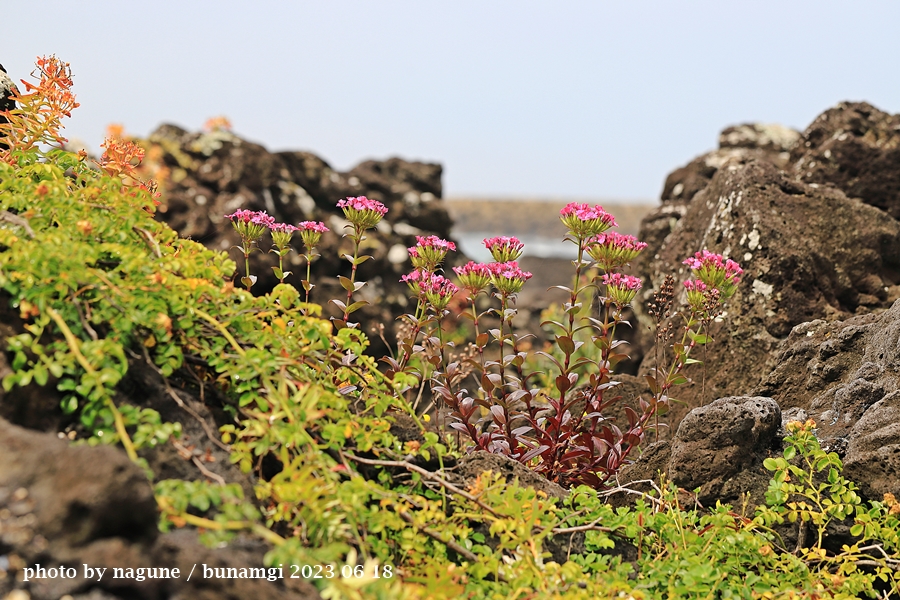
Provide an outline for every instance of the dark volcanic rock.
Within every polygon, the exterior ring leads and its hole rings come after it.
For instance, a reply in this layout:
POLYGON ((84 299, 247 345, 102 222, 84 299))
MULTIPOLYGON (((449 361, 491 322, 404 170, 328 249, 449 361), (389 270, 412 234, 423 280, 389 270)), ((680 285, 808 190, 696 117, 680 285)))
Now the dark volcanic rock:
POLYGON ((769 397, 731 397, 719 399, 705 406, 693 410, 681 421, 672 443, 668 469, 669 476, 673 483, 688 490, 700 487, 698 498, 702 503, 718 500, 734 503, 745 492, 750 491, 754 501, 762 502, 770 476, 761 464, 771 447, 780 441, 777 435, 781 422, 781 412, 777 403, 769 397))
POLYGON ((646 215, 641 223, 640 239, 648 244, 644 256, 653 256, 658 252, 664 241, 675 229, 677 222, 686 214, 688 206, 695 196, 707 186, 718 171, 724 167, 745 164, 751 161, 769 162, 779 169, 785 168, 789 161, 790 153, 800 136, 799 132, 779 125, 744 124, 727 128, 719 135, 719 148, 695 159, 683 167, 678 168, 668 175, 661 196, 661 206, 646 215))
POLYGON ((19 496, 28 497, 29 512, 34 515, 33 530, 57 545, 73 547, 85 545, 102 538, 118 535, 134 541, 151 541, 157 536, 157 517, 155 500, 145 475, 118 450, 111 447, 70 447, 50 434, 35 433, 0 420, 0 454, 3 458, 0 468, 0 499, 7 505, 16 503, 19 496))
POLYGON ((790 157, 790 151, 800 138, 800 133, 780 125, 744 124, 727 128, 719 135, 719 148, 695 159, 685 166, 675 170, 667 177, 661 197, 663 203, 687 203, 701 190, 706 186, 718 170, 725 164, 733 161, 766 160, 781 168, 786 166, 790 157))
POLYGON ((884 494, 889 493, 895 494, 900 493, 900 392, 893 391, 867 409, 862 417, 852 429, 844 465, 844 474, 853 481, 857 482, 863 495, 874 500, 881 500, 884 494))
POLYGON ((261 567, 265 548, 252 540, 243 549, 238 542, 225 550, 211 550, 200 545, 194 532, 158 533, 156 502, 143 470, 130 462, 122 452, 111 447, 70 446, 53 435, 28 431, 0 419, 0 554, 7 559, 0 568, 0 595, 5 596, 14 589, 25 589, 33 600, 55 600, 67 594, 93 593, 95 597, 158 600, 170 598, 236 599, 319 598, 311 585, 251 580, 207 579, 197 576, 185 581, 194 564, 213 567, 261 567), (181 569, 180 578, 143 580, 113 579, 111 570, 99 582, 84 579, 83 563, 93 567, 132 569, 156 567, 181 569), (46 569, 63 566, 75 568, 75 578, 34 579, 23 583, 20 570, 38 563, 46 569))
MULTIPOLYGON (((346 222, 336 204, 341 198, 364 195, 385 204, 389 210, 385 220, 367 234, 364 251, 375 258, 359 266, 358 280, 369 282, 356 298, 373 302, 354 317, 361 322, 393 324, 395 317, 408 311, 408 289, 398 278, 410 269, 406 248, 415 244, 415 236, 435 234, 449 239, 451 220, 442 200, 441 165, 393 159, 363 162, 346 173, 336 171, 326 162, 310 152, 268 152, 265 148, 222 130, 192 134, 173 125, 163 125, 150 135, 148 143, 159 149, 154 153, 170 173, 166 183, 166 201, 157 215, 181 234, 214 249, 227 251, 240 242, 225 216, 238 209, 265 210, 281 222, 294 224, 306 220, 321 220, 332 230, 324 236, 318 249, 322 257, 313 263, 312 280, 316 286, 312 300, 321 304, 345 294, 336 281, 338 275, 350 276, 350 264, 339 255, 349 251, 349 243, 342 239, 346 222)), ((278 264, 274 254, 255 251, 251 257, 251 271, 260 279, 253 289, 257 293, 268 291, 278 282, 270 268, 278 264)), ((298 252, 292 252, 285 260, 285 268, 294 271, 287 281, 298 287, 306 266, 298 252)), ((450 263, 463 259, 459 254, 449 256, 450 263)), ((302 252, 302 244, 297 238, 293 246, 302 252)), ((269 243, 266 239, 261 246, 266 252, 269 243)))
POLYGON ((858 197, 866 203, 882 209, 895 218, 900 218, 900 115, 890 115, 864 102, 844 102, 820 115, 807 129, 793 150, 791 171, 801 181, 835 185, 851 197, 858 197))
MULTIPOLYGON (((16 107, 15 103, 12 99, 13 95, 17 94, 17 89, 12 79, 10 78, 2 65, 0 65, 0 112, 10 111, 16 107)), ((8 123, 8 119, 0 114, 0 124, 8 123)), ((0 150, 8 149, 8 145, 0 141, 0 150)))
MULTIPOLYGON (((684 216, 654 255, 648 255, 643 267, 648 297, 669 272, 684 280, 690 273, 681 261, 703 247, 734 259, 746 270, 737 294, 725 303, 726 321, 713 327, 714 342, 707 347, 706 399, 749 392, 766 374, 764 366, 780 340, 787 336, 793 326, 818 318, 844 317, 886 305, 886 288, 900 282, 900 224, 881 211, 846 196, 838 190, 796 182, 769 162, 752 161, 745 163, 732 163, 718 171, 706 188, 695 196, 684 216)), ((696 407, 699 403, 699 386, 678 389, 677 397, 696 407)), ((651 367, 646 359, 642 369, 651 367)))
POLYGON ((860 485, 861 491, 871 499, 879 499, 884 492, 898 493, 897 484, 900 474, 900 404, 898 400, 900 389, 897 373, 900 362, 900 302, 895 302, 889 311, 827 323, 821 320, 803 324, 794 329, 772 362, 776 366, 754 393, 769 394, 781 404, 786 418, 801 420, 812 418, 818 425, 817 433, 824 447, 844 455, 845 474, 860 485))
MULTIPOLYGON (((699 489, 696 499, 703 505, 709 506, 717 500, 738 505, 743 494, 750 492, 751 502, 763 505, 770 475, 761 463, 772 450, 780 446, 781 410, 772 398, 743 396, 723 398, 689 412, 681 422, 673 438, 647 445, 637 460, 620 471, 617 481, 628 489, 646 493, 652 489, 646 481, 660 482, 660 474, 666 474, 671 482, 688 491, 699 489)), ((616 495, 610 499, 614 506, 627 505, 635 500, 636 496, 616 495)))
POLYGON ((541 475, 531 470, 512 458, 479 450, 472 453, 460 460, 452 478, 455 481, 459 483, 470 484, 485 471, 491 471, 500 475, 508 481, 517 480, 522 487, 527 486, 545 492, 549 497, 563 499, 568 495, 568 491, 555 483, 549 481, 541 475))

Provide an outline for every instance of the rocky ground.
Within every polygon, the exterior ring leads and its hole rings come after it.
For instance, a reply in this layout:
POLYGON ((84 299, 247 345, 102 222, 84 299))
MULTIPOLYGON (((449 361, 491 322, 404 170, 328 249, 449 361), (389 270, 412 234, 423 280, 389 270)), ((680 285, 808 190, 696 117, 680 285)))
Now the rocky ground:
MULTIPOLYGON (((897 424, 897 350, 900 309, 900 224, 895 218, 900 208, 900 115, 889 115, 866 103, 842 103, 820 115, 803 133, 773 126, 749 125, 726 129, 720 137, 720 148, 673 172, 666 181, 660 206, 643 220, 640 237, 650 244, 636 267, 645 279, 646 299, 669 272, 686 279, 682 258, 704 247, 737 260, 746 271, 738 293, 728 301, 726 318, 716 331, 708 352, 705 389, 696 384, 679 393, 685 404, 671 413, 672 439, 633 466, 642 477, 660 467, 683 487, 701 487, 705 500, 732 500, 740 490, 760 499, 767 483, 760 459, 779 445, 781 420, 814 418, 824 445, 838 453, 869 499, 900 490, 900 428, 897 424), (702 417, 704 436, 692 433, 702 417)), ((652 366, 648 357, 639 368, 643 374, 652 366)), ((639 322, 650 321, 637 305, 639 322)), ((640 342, 649 357, 650 340, 640 342)))
MULTIPOLYGON (((761 460, 779 450, 785 419, 814 418, 824 444, 838 453, 865 497, 877 499, 885 492, 900 493, 900 392, 897 384, 900 361, 900 185, 900 115, 889 115, 865 103, 842 103, 822 114, 802 133, 775 126, 743 125, 723 131, 719 148, 674 171, 666 181, 660 205, 643 220, 639 237, 651 244, 636 267, 649 295, 669 272, 684 280, 683 258, 704 247, 736 259, 745 269, 745 277, 709 347, 705 385, 683 388, 684 407, 670 414, 671 430, 621 473, 621 483, 654 477, 662 470, 680 487, 700 490, 696 500, 705 505, 717 501, 736 502, 744 492, 759 503, 769 480, 761 460)), ((0 395, 0 597, 93 600, 116 598, 316 598, 311 586, 264 582, 219 587, 200 579, 190 584, 155 581, 90 584, 83 578, 36 582, 23 597, 8 576, 24 564, 101 563, 109 565, 182 567, 199 561, 220 566, 258 564, 265 549, 256 541, 241 541, 221 550, 205 549, 190 532, 159 534, 150 484, 121 451, 107 447, 72 447, 60 439, 67 426, 54 387, 30 385, 0 395)), ((384 227, 373 235, 369 251, 375 256, 361 276, 371 281, 370 298, 383 301, 360 319, 389 322, 406 304, 406 290, 396 281, 407 268, 405 250, 419 233, 449 234, 451 222, 441 198, 440 166, 394 160, 366 162, 341 174, 310 153, 268 153, 264 148, 222 132, 197 134, 166 125, 150 137, 171 176, 164 219, 180 232, 221 250, 237 242, 222 215, 238 208, 265 209, 283 221, 323 220, 339 233, 342 223, 333 203, 343 196, 364 194, 386 203, 391 210, 384 227)), ((246 485, 207 432, 222 423, 213 393, 176 380, 174 389, 135 358, 131 376, 119 392, 182 422, 198 453, 214 458, 200 470, 194 453, 147 454, 148 461, 186 478, 222 477, 246 485)), ((345 267, 333 257, 341 238, 327 236, 315 277, 331 277, 345 267)), ((22 332, 18 313, 0 298, 0 338, 22 332)), ((648 335, 634 338, 634 355, 648 357, 634 367, 640 375, 651 369, 652 345, 648 335)), ((466 463, 491 465, 510 473, 521 467, 477 454, 466 463)), ((254 271, 266 274, 272 258, 258 253, 254 271)), ((623 376, 628 388, 640 393, 640 377, 623 376)), ((650 318, 638 308, 636 329, 642 332, 650 318)), ((0 352, 0 377, 10 370, 6 355, 0 352)), ((555 496, 564 492, 543 481, 534 481, 555 496)))

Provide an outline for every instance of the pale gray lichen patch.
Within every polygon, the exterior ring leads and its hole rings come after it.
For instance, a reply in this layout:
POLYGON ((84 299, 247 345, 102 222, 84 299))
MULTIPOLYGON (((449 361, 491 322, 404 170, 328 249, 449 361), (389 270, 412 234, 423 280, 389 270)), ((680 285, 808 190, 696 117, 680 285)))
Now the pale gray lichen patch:
POLYGON ((753 229, 748 236, 748 249, 752 251, 756 250, 759 246, 760 238, 760 234, 757 229, 753 229))
POLYGON ((765 283, 758 279, 755 279, 752 284, 752 290, 754 294, 758 294, 763 296, 768 299, 771 295, 774 289, 774 285, 765 283))

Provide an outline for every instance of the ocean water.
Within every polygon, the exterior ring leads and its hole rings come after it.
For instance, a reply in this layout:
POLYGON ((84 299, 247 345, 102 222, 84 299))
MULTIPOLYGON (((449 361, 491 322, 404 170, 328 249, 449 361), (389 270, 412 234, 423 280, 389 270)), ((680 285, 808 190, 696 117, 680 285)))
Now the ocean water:
MULTIPOLYGON (((561 237, 550 237, 525 234, 516 235, 525 245, 523 255, 536 258, 552 258, 575 259, 577 255, 575 244, 569 242, 564 242, 561 237)), ((484 232, 474 231, 460 232, 454 231, 454 237, 459 242, 461 251, 466 255, 477 262, 488 262, 492 260, 490 253, 483 244, 484 239, 498 235, 497 233, 485 231, 484 232)))
MULTIPOLYGON (((565 228, 559 220, 559 211, 567 203, 563 200, 467 199, 452 199, 447 201, 446 206, 454 222, 451 235, 460 243, 461 249, 466 255, 479 262, 486 262, 492 258, 482 243, 483 239, 500 235, 515 236, 525 243, 524 256, 539 259, 575 259, 577 254, 575 246, 570 242, 564 242, 565 228)), ((654 206, 648 202, 615 203, 603 201, 602 205, 615 216, 619 225, 615 230, 624 234, 637 235, 641 220, 654 206)))

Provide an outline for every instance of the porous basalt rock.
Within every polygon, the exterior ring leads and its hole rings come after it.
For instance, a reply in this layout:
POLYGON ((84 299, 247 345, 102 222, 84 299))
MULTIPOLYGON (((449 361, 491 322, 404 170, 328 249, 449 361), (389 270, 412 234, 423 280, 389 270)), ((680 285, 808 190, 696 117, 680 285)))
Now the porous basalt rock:
POLYGON ((801 133, 780 125, 743 124, 726 128, 719 134, 719 148, 695 159, 683 167, 678 168, 668 175, 661 196, 662 203, 688 203, 700 191, 705 188, 716 172, 726 164, 737 161, 760 160, 770 162, 779 168, 784 168, 789 162, 791 149, 796 145, 801 133))
POLYGON ((886 113, 865 102, 843 102, 823 113, 808 127, 791 153, 791 171, 795 177, 804 182, 834 185, 851 197, 857 197, 866 203, 880 208, 895 218, 900 218, 900 116, 886 113))
POLYGON ((114 447, 71 446, 54 435, 27 430, 0 419, 0 556, 5 557, 0 578, 0 597, 5 597, 14 589, 26 590, 32 600, 55 600, 68 594, 102 592, 104 598, 125 598, 143 600, 194 598, 210 599, 269 598, 319 598, 318 593, 308 583, 286 579, 275 582, 260 580, 207 579, 196 573, 189 583, 185 578, 195 564, 241 568, 262 567, 265 547, 257 541, 235 542, 226 550, 211 550, 199 544, 195 531, 160 534, 156 502, 145 473, 114 447), (180 570, 179 578, 135 580, 112 577, 112 568, 128 569, 159 567, 180 570), (45 568, 75 567, 76 577, 22 580, 20 570, 38 563, 45 568), (99 582, 85 579, 82 564, 110 569, 99 582))
POLYGON ((893 391, 868 408, 850 432, 848 448, 844 461, 844 474, 851 480, 857 482, 863 495, 874 500, 881 500, 884 494, 900 494, 900 391, 893 391))
POLYGON ((781 424, 781 412, 777 403, 769 397, 744 397, 721 398, 709 404, 690 411, 680 424, 672 442, 667 474, 673 483, 688 490, 700 488, 698 498, 703 504, 715 499, 733 503, 749 490, 754 500, 761 502, 770 476, 761 464, 773 445, 780 443, 777 433, 781 424))
POLYGON ((751 161, 769 162, 780 170, 789 164, 790 152, 800 137, 800 132, 779 125, 743 124, 726 128, 719 134, 719 148, 696 158, 686 165, 676 169, 667 176, 661 195, 661 205, 646 215, 642 221, 640 229, 640 239, 648 244, 643 256, 654 256, 658 252, 666 238, 675 231, 677 223, 687 213, 688 207, 695 196, 707 187, 717 172, 724 167, 744 164, 751 161))
MULTIPOLYGON (((838 190, 797 182, 768 162, 733 163, 718 171, 708 186, 693 199, 683 217, 655 255, 647 256, 643 266, 647 301, 669 272, 682 281, 691 275, 681 261, 702 247, 739 261, 745 272, 737 294, 724 303, 725 321, 712 327, 714 341, 705 350, 704 362, 716 368, 706 370, 705 399, 743 393, 753 388, 766 374, 764 367, 772 352, 795 325, 818 318, 836 318, 885 306, 888 296, 886 289, 900 281, 900 224, 881 211, 844 195, 838 190)), ((693 406, 700 404, 701 385, 678 389, 678 398, 693 406)), ((653 354, 648 348, 642 370, 648 371, 653 354)), ((645 326, 653 325, 648 317, 642 315, 645 326)), ((676 287, 680 302, 681 284, 676 287)))
MULTIPOLYGON (((700 489, 693 499, 706 506, 717 501, 740 504, 744 494, 749 493, 751 502, 763 505, 770 475, 761 463, 780 443, 781 410, 772 398, 753 396, 721 398, 709 404, 691 410, 680 423, 672 438, 647 445, 638 459, 621 470, 616 481, 629 490, 646 493, 653 489, 648 480, 659 484, 662 476, 686 491, 700 489)), ((615 506, 622 506, 634 502, 636 495, 618 494, 610 499, 615 506)))
MULTIPOLYGON (((354 315, 356 322, 385 323, 390 330, 397 316, 411 311, 408 288, 398 278, 410 269, 406 248, 415 245, 415 236, 434 234, 449 240, 451 220, 442 200, 441 165, 391 158, 384 161, 367 160, 347 172, 337 171, 321 158, 309 152, 270 152, 261 146, 226 131, 189 132, 173 125, 163 125, 149 136, 147 157, 170 172, 165 181, 165 201, 157 215, 183 236, 192 238, 212 249, 228 251, 241 242, 224 216, 238 209, 265 210, 281 222, 293 224, 307 220, 322 221, 332 230, 324 235, 317 251, 322 255, 312 264, 312 280, 316 286, 311 299, 329 310, 328 299, 347 296, 336 280, 338 275, 350 276, 350 263, 339 256, 351 249, 342 237, 346 223, 336 202, 345 197, 365 195, 386 205, 389 211, 378 227, 366 233, 363 251, 374 258, 360 265, 357 280, 368 282, 356 297, 373 303, 354 315)), ((255 293, 270 291, 277 282, 272 270, 278 263, 276 255, 268 253, 268 242, 263 242, 262 251, 251 254, 251 272, 260 279, 252 288, 255 293)), ((288 280, 297 287, 306 270, 300 239, 295 235, 294 251, 285 258, 285 269, 294 271, 288 280)), ((454 264, 464 259, 459 253, 451 253, 447 263, 454 264)), ((376 347, 381 343, 371 336, 376 347)))
POLYGON ((557 484, 549 481, 510 457, 479 450, 471 453, 459 461, 452 479, 459 482, 471 483, 484 472, 491 471, 501 476, 508 481, 516 480, 523 486, 532 487, 545 493, 550 497, 561 499, 565 498, 568 494, 566 490, 557 484))
POLYGON ((846 476, 859 484, 863 495, 876 500, 885 492, 898 493, 898 477, 900 470, 900 406, 898 399, 900 388, 897 372, 900 361, 900 300, 887 311, 858 316, 842 321, 814 321, 795 327, 771 362, 772 371, 753 393, 769 394, 781 404, 786 419, 803 420, 810 418, 817 423, 817 435, 826 449, 834 451, 844 458, 846 476))

